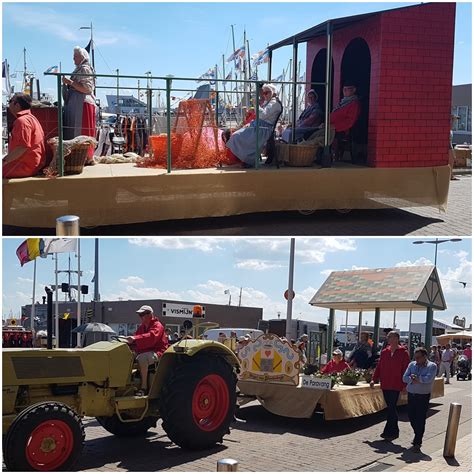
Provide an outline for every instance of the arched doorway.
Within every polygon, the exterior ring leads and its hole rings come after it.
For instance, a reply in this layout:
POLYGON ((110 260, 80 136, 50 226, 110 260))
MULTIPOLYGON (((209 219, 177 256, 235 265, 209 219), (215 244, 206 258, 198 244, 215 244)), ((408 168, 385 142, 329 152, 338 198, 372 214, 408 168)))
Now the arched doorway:
MULTIPOLYGON (((311 73, 311 77, 312 87, 317 93, 319 98, 318 101, 323 112, 325 111, 326 90, 324 85, 317 85, 314 83, 325 83, 326 79, 326 71, 327 53, 327 49, 324 48, 319 51, 316 56, 313 62, 311 73)), ((333 98, 333 80, 330 86, 330 97, 333 98)), ((332 76, 334 79, 334 63, 332 60, 332 76)), ((330 107, 332 110, 332 106, 330 103, 330 107)))
POLYGON ((370 88, 371 60, 370 50, 365 40, 361 38, 355 38, 349 43, 344 52, 341 64, 341 82, 340 97, 343 97, 342 89, 345 82, 351 82, 356 85, 361 104, 361 114, 359 119, 352 130, 353 152, 352 161, 361 164, 367 164, 368 125, 370 88))

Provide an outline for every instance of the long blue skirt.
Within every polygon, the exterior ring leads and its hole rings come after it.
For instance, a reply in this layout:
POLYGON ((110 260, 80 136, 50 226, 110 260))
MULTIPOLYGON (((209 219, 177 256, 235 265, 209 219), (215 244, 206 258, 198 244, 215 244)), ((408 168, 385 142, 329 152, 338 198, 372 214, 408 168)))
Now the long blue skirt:
MULTIPOLYGON (((255 120, 250 123, 248 127, 242 128, 235 132, 226 143, 226 145, 238 159, 247 164, 251 165, 255 165, 255 161, 257 154, 257 131, 256 122, 255 120)), ((259 156, 270 136, 273 130, 273 125, 264 121, 260 121, 258 130, 259 156)))

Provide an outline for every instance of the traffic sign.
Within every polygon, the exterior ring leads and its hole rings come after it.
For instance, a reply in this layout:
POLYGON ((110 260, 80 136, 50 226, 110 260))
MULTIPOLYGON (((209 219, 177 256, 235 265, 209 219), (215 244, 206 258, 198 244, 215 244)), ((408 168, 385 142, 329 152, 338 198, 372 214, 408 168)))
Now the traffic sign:
MULTIPOLYGON (((284 294, 285 299, 288 300, 289 294, 289 290, 286 290, 284 294)), ((292 294, 291 299, 294 299, 295 298, 295 294, 294 290, 292 290, 292 294)))

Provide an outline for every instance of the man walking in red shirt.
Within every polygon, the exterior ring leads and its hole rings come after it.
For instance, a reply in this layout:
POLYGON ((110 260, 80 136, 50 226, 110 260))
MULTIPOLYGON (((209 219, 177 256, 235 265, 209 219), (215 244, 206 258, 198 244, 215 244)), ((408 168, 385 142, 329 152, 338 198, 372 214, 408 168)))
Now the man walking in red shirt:
POLYGON ((127 341, 133 351, 137 353, 136 359, 139 366, 141 378, 141 389, 136 395, 145 395, 148 388, 148 367, 158 361, 164 351, 168 348, 169 342, 163 326, 154 315, 152 307, 147 305, 142 305, 137 312, 141 320, 141 324, 138 328, 134 336, 127 337, 127 341))
POLYGON ((13 125, 9 143, 9 151, 3 160, 2 169, 3 179, 30 177, 36 175, 45 164, 46 155, 44 139, 44 133, 40 123, 31 113, 31 97, 25 94, 17 93, 10 99, 9 110, 16 118, 13 125))
POLYGON ((389 441, 396 439, 399 435, 397 404, 399 397, 401 391, 405 390, 406 385, 403 381, 402 378, 410 361, 410 357, 406 349, 399 344, 400 335, 395 331, 392 331, 387 335, 388 345, 382 352, 371 382, 369 387, 374 388, 374 384, 380 380, 381 387, 387 407, 387 421, 381 437, 389 441))

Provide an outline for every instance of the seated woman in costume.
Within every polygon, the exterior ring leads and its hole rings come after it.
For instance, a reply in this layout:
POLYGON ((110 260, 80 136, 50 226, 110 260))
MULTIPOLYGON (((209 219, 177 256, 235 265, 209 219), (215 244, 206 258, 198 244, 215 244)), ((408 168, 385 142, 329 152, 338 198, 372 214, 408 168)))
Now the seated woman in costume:
POLYGON ((321 369, 321 374, 330 374, 343 372, 345 370, 350 368, 349 364, 344 360, 342 351, 339 349, 335 349, 333 352, 333 356, 332 360, 321 369))
POLYGON ((256 148, 257 142, 257 120, 253 120, 247 125, 236 131, 229 139, 226 143, 228 154, 232 155, 240 161, 245 166, 250 167, 255 165, 255 160, 260 158, 260 153, 273 132, 276 123, 283 109, 280 100, 277 98, 275 85, 265 84, 262 88, 262 92, 264 99, 264 103, 259 107, 258 140, 259 148, 258 157, 256 148))
MULTIPOLYGON (((314 89, 312 89, 307 93, 308 105, 302 113, 296 123, 295 135, 296 143, 306 137, 309 137, 319 126, 322 122, 324 116, 322 111, 318 102, 318 96, 314 89)), ((282 140, 288 143, 291 141, 292 127, 288 127, 283 133, 282 140)))
MULTIPOLYGON (((361 107, 359 98, 357 94, 357 89, 353 82, 346 82, 343 88, 343 97, 337 106, 333 110, 330 115, 330 137, 329 144, 331 144, 336 133, 349 131, 354 125, 359 117, 361 112, 361 107)), ((309 144, 324 146, 324 124, 321 124, 319 129, 312 134, 306 141, 309 144)))

